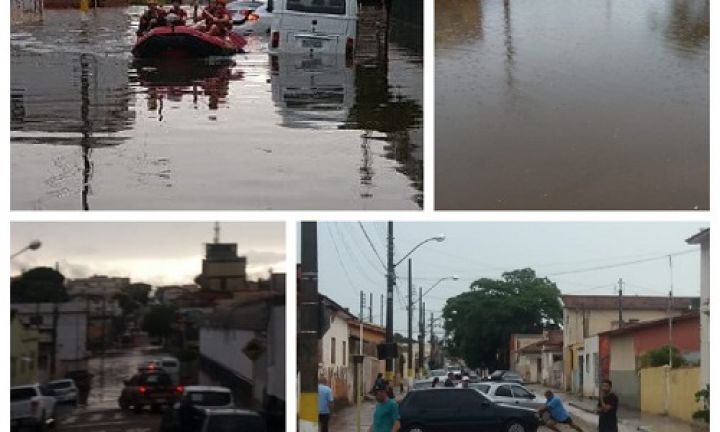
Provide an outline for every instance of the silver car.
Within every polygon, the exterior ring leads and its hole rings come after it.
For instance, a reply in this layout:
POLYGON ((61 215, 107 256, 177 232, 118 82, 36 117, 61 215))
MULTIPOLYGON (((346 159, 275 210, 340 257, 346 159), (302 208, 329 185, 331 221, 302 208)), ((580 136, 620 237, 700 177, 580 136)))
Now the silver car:
POLYGON ((481 392, 495 402, 535 409, 545 405, 545 398, 539 398, 533 393, 523 386, 519 384, 506 382, 482 382, 478 383, 470 384, 470 388, 474 388, 481 392))

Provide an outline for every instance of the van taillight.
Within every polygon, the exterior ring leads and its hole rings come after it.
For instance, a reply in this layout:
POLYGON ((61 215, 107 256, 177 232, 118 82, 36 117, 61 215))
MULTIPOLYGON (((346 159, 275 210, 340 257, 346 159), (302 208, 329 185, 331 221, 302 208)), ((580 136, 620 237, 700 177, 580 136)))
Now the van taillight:
POLYGON ((145 394, 146 390, 147 389, 143 386, 140 386, 139 389, 138 388, 140 394, 145 394))
POLYGON ((347 38, 346 43, 346 49, 345 53, 346 61, 346 66, 351 66, 353 62, 354 56, 354 42, 353 38, 347 38))
POLYGON ((278 48, 279 46, 280 35, 279 32, 275 31, 277 32, 272 32, 271 41, 271 48, 278 48))

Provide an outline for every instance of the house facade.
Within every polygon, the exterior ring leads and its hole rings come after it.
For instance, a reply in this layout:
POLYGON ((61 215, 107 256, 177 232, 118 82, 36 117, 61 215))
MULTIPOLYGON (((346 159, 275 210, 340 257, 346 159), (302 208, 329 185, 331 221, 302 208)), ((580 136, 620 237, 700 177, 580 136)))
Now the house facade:
POLYGON ((11 349, 10 358, 11 386, 23 385, 38 382, 38 361, 39 335, 37 330, 29 327, 20 322, 16 314, 15 310, 11 310, 11 338, 10 345, 11 349))
POLYGON ((349 321, 357 319, 354 315, 328 297, 320 294, 320 302, 323 309, 323 315, 327 329, 319 341, 319 376, 327 379, 329 385, 332 389, 334 398, 339 405, 350 403, 353 399, 351 370, 349 321))
POLYGON ((699 245, 701 253, 700 260, 700 321, 701 343, 701 377, 700 388, 706 388, 710 382, 710 228, 702 230, 685 241, 692 245, 699 245))
MULTIPOLYGON (((593 357, 585 357, 585 339, 595 336, 602 332, 620 328, 620 296, 607 296, 563 295, 561 299, 563 304, 563 356, 564 362, 563 385, 565 390, 579 393, 583 391, 588 359, 592 367, 593 357)), ((658 319, 666 317, 670 308, 672 315, 679 315, 688 311, 698 303, 699 299, 690 297, 674 297, 671 306, 668 297, 646 296, 623 296, 622 301, 622 309, 623 325, 631 325, 636 323, 658 319)))
POLYGON ((536 344, 544 340, 544 334, 513 334, 510 336, 509 349, 509 368, 522 376, 525 382, 540 382, 541 374, 541 346, 536 344), (521 349, 528 347, 533 344, 533 347, 521 353, 521 349))

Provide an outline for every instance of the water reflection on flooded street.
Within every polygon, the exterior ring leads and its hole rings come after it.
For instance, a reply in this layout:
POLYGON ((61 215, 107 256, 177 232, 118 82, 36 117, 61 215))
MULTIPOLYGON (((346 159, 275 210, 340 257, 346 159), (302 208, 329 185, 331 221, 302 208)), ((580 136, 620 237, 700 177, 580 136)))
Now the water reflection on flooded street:
POLYGON ((708 209, 709 203, 709 6, 708 0, 543 0, 436 0, 436 145, 436 206, 440 209, 708 209))
POLYGON ((11 197, 13 210, 184 209, 416 209, 422 207, 422 90, 404 86, 408 83, 422 83, 422 50, 409 49, 401 38, 391 39, 387 63, 378 61, 349 65, 337 59, 300 59, 268 56, 266 39, 251 39, 246 53, 226 60, 168 62, 136 61, 129 54, 134 38, 133 25, 141 8, 99 10, 83 23, 77 11, 46 11, 44 24, 13 27, 11 37, 11 197))

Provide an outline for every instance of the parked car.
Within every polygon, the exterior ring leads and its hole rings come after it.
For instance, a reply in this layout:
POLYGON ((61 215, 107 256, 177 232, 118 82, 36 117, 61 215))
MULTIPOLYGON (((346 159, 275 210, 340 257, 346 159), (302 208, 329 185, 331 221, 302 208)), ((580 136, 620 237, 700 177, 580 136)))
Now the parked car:
POLYGON ((450 388, 435 388, 425 390, 409 392, 400 404, 401 431, 406 432, 446 432, 450 430, 458 430, 478 432, 536 432, 539 425, 539 418, 536 410, 493 402, 476 389, 450 388))
POLYGON ((257 0, 239 0, 230 2, 225 6, 232 18, 233 22, 233 27, 243 24, 248 16, 256 11, 260 7, 265 5, 265 3, 257 0))
POLYGON ((186 422, 192 422, 199 424, 201 414, 199 410, 206 409, 230 409, 235 408, 234 399, 231 390, 225 387, 215 386, 186 386, 183 390, 179 397, 172 410, 168 410, 163 418, 161 425, 161 431, 172 431, 181 429, 180 425, 186 422), (184 409, 195 408, 193 412, 183 415, 180 408, 184 409))
POLYGON ((239 431, 246 432, 267 432, 266 424, 260 414, 254 411, 234 408, 235 409, 203 409, 200 414, 201 426, 198 430, 200 432, 235 432, 239 431))
POLYGON ((173 357, 163 357, 163 358, 156 360, 155 363, 158 367, 170 375, 173 380, 174 384, 179 384, 180 368, 180 363, 178 359, 173 357))
POLYGON ((232 31, 243 36, 258 35, 266 35, 270 34, 273 15, 272 13, 268 11, 268 6, 264 4, 245 16, 245 19, 234 23, 232 31))
POLYGON ((343 54, 348 58, 353 58, 357 34, 358 10, 358 0, 274 0, 272 12, 273 16, 271 29, 270 48, 270 53, 315 54, 343 54))
POLYGON ((514 382, 520 384, 524 384, 523 380, 521 376, 515 372, 506 370, 497 370, 484 379, 487 381, 491 381, 514 382))
POLYGON ((446 378, 448 374, 448 370, 444 369, 436 369, 430 371, 430 376, 431 378, 438 377, 442 379, 442 378, 446 378))
POLYGON ((56 401, 52 391, 48 387, 37 384, 26 385, 11 387, 11 429, 16 430, 28 427, 42 431, 48 427, 53 425, 55 420, 55 411, 56 401))
MULTIPOLYGON (((432 388, 432 385, 433 379, 417 379, 419 380, 415 380, 411 389, 412 390, 420 390, 425 389, 432 388)), ((442 382, 439 384, 442 385, 442 382)))
POLYGON ((124 387, 118 400, 118 403, 121 409, 125 410, 133 407, 135 411, 140 411, 143 407, 149 406, 154 410, 158 410, 164 406, 172 406, 175 402, 178 394, 184 389, 180 386, 175 386, 170 375, 162 371, 154 371, 138 373, 131 378, 124 381, 124 387))
POLYGON ((516 383, 504 382, 485 382, 470 385, 471 388, 475 388, 482 392, 495 402, 521 406, 534 409, 540 408, 545 405, 545 398, 537 398, 537 396, 522 385, 516 383))
POLYGON ((48 383, 48 387, 52 390, 55 398, 58 403, 67 403, 65 402, 76 404, 78 403, 78 389, 73 379, 60 379, 48 383))

